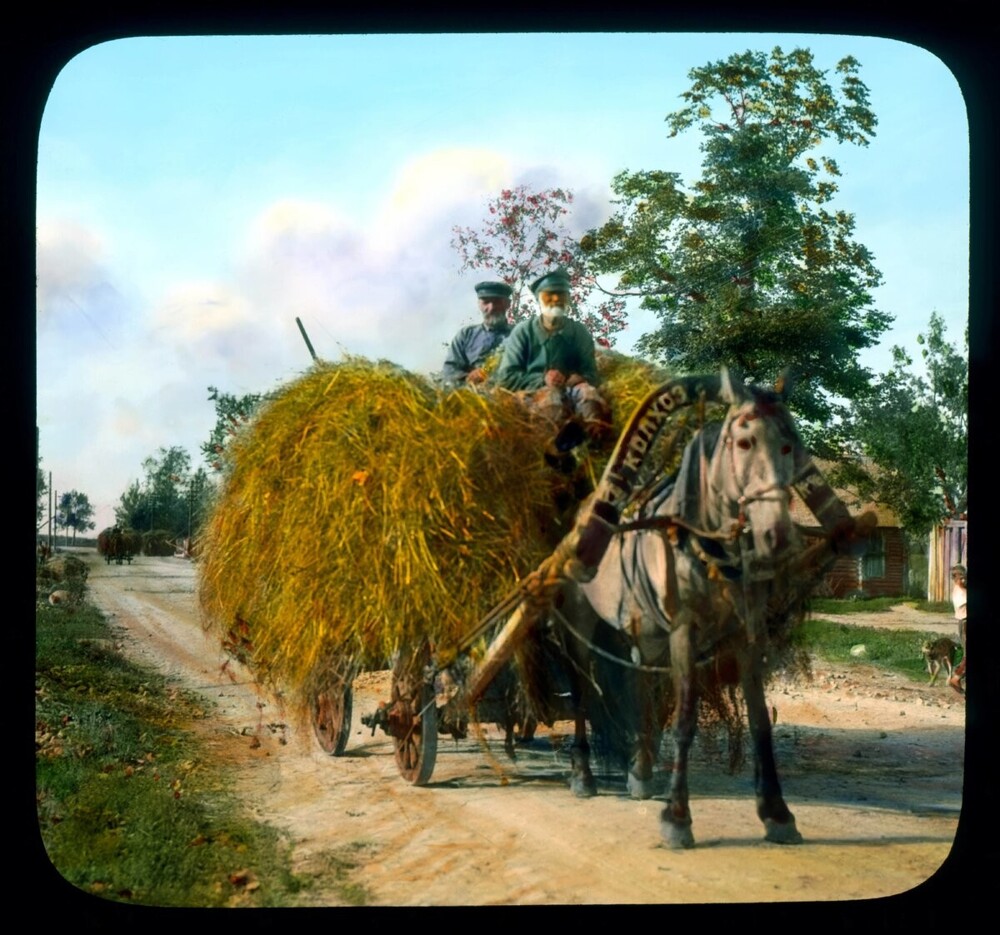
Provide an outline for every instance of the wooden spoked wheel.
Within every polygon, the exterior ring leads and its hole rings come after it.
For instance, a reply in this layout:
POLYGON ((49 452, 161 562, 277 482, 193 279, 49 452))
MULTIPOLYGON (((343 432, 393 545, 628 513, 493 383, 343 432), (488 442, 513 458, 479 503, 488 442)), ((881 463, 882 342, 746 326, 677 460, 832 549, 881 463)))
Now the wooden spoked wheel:
POLYGON ((351 726, 353 699, 353 672, 349 672, 345 675, 334 675, 330 677, 325 687, 317 691, 313 698, 312 707, 312 723, 315 734, 322 749, 332 756, 341 756, 346 748, 351 726))
POLYGON ((430 647, 424 642, 417 650, 402 650, 392 672, 392 699, 388 716, 390 734, 393 740, 396 763, 402 777, 415 785, 424 785, 430 780, 435 764, 437 745, 437 715, 433 685, 426 682, 424 672, 431 659, 430 647))

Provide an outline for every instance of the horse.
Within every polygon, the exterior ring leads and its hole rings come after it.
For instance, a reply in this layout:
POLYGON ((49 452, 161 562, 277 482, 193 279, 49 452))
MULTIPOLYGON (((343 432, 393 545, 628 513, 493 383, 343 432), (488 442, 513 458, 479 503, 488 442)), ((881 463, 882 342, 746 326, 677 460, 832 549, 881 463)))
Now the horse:
MULTIPOLYGON (((815 467, 786 408, 788 381, 771 389, 744 385, 723 369, 721 376, 682 378, 656 390, 642 403, 624 432, 572 539, 573 557, 550 611, 580 672, 608 653, 592 647, 603 631, 616 631, 623 648, 612 654, 621 666, 631 666, 629 701, 619 707, 634 738, 628 769, 628 789, 635 798, 651 797, 653 770, 665 709, 671 706, 675 753, 667 802, 660 816, 661 834, 670 848, 694 847, 688 787, 689 753, 697 724, 700 685, 712 680, 739 685, 745 700, 753 753, 757 813, 765 828, 765 840, 784 845, 803 841, 781 792, 764 689, 766 678, 811 588, 840 551, 858 552, 859 528, 815 467), (702 426, 686 446, 675 476, 649 478, 649 457, 673 414, 701 398, 729 406, 723 421, 702 426), (807 548, 789 510, 793 489, 820 521, 828 537, 807 548)), ((577 712, 570 787, 579 796, 596 795, 586 735, 586 693, 574 689, 577 712)))

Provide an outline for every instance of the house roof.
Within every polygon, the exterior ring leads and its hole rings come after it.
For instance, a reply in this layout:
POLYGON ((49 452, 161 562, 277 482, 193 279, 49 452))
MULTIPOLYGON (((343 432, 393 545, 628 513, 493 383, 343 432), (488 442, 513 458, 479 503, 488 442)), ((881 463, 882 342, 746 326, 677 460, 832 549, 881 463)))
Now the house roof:
MULTIPOLYGON (((845 488, 834 487, 834 491, 847 507, 851 516, 856 517, 866 512, 874 512, 877 518, 876 527, 901 527, 898 516, 886 505, 860 499, 855 491, 845 488)), ((790 504, 790 511, 793 522, 805 527, 818 527, 818 521, 798 496, 793 493, 790 504)), ((825 476, 832 466, 832 462, 814 459, 816 465, 825 476)))

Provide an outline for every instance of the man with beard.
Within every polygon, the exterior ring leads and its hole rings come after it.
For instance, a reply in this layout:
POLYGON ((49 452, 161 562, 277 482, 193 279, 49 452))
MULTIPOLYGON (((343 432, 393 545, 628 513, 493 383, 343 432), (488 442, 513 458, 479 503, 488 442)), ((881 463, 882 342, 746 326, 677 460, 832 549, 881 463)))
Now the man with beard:
POLYGON ((530 287, 540 307, 539 314, 516 325, 504 345, 503 357, 492 381, 495 385, 519 393, 531 407, 547 418, 559 429, 575 417, 591 441, 600 445, 609 440, 611 433, 611 409, 596 387, 599 382, 593 337, 583 324, 568 317, 570 306, 570 279, 565 269, 560 267, 536 279, 530 287))
POLYGON ((479 282, 475 287, 480 311, 483 317, 483 323, 462 327, 451 342, 441 375, 444 382, 453 387, 466 385, 475 386, 485 382, 487 375, 483 367, 490 356, 503 342, 512 330, 507 320, 507 312, 511 305, 512 288, 505 283, 492 281, 479 282))

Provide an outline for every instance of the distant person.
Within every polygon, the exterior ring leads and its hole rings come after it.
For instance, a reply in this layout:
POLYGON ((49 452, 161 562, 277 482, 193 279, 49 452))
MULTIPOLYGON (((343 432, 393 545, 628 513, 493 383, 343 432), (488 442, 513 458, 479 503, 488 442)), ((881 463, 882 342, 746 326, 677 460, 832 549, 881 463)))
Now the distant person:
POLYGON ((451 387, 474 386, 484 383, 488 377, 483 367, 490 356, 503 342, 511 332, 511 326, 506 316, 511 306, 512 288, 504 282, 484 281, 474 286, 482 319, 481 323, 464 327, 457 333, 450 345, 441 375, 445 384, 451 387))
POLYGON ((962 564, 955 564, 951 570, 952 590, 951 597, 963 652, 961 661, 948 680, 948 684, 958 692, 963 693, 962 681, 965 677, 967 653, 966 644, 967 622, 967 592, 966 569, 962 564))
POLYGON ((597 388, 599 381, 593 337, 583 324, 568 317, 570 309, 570 280, 566 270, 560 267, 536 279, 530 287, 539 305, 539 314, 517 324, 504 344, 503 356, 492 381, 496 386, 522 393, 529 405, 559 428, 575 416, 579 419, 588 438, 599 444, 609 440, 611 433, 611 409, 597 388))

